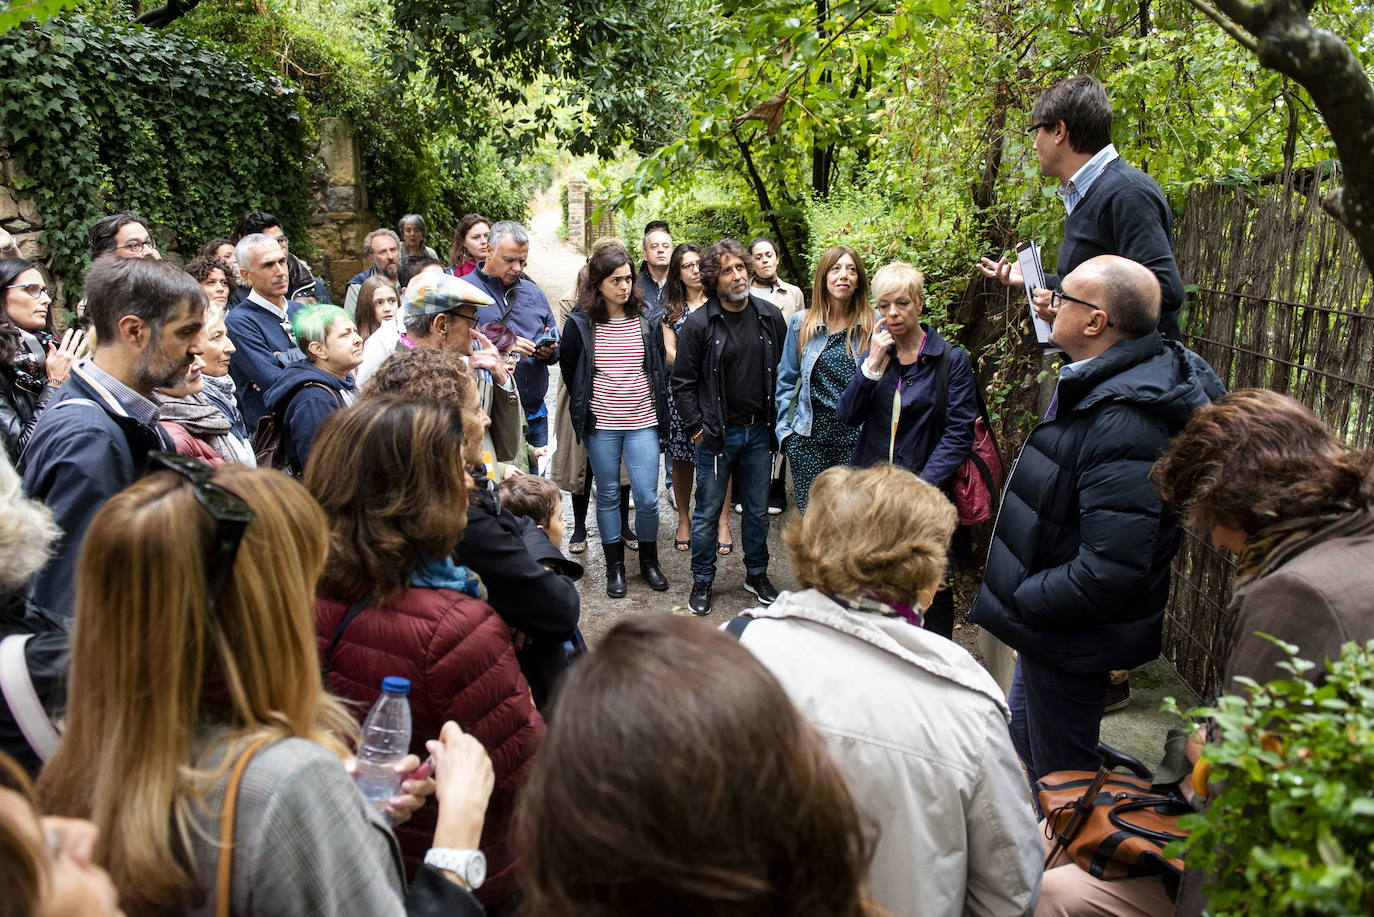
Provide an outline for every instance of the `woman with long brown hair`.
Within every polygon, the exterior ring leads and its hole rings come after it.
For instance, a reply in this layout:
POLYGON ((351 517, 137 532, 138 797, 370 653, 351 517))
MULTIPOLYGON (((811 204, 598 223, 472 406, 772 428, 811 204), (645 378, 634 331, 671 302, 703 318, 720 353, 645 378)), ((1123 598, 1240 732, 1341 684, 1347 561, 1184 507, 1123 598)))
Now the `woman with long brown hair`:
POLYGON ((450 252, 451 266, 447 272, 461 278, 476 269, 477 265, 486 259, 490 252, 490 246, 487 241, 492 221, 487 217, 474 213, 469 213, 462 218, 455 228, 450 252))
POLYGON ((868 301, 868 283, 862 259, 854 249, 838 245, 827 250, 817 262, 811 306, 791 317, 786 342, 782 350, 776 393, 778 441, 791 466, 797 510, 806 510, 811 483, 822 470, 850 461, 860 431, 839 422, 837 413, 840 399, 858 367, 862 353, 872 335, 877 320, 868 301))
MULTIPOLYGON (((306 470, 305 483, 323 507, 330 523, 330 549, 318 587, 316 607, 317 642, 331 689, 356 702, 361 717, 377 697, 382 678, 395 674, 410 679, 414 753, 423 754, 424 740, 450 719, 483 744, 499 762, 481 844, 488 876, 476 895, 486 904, 496 904, 511 895, 516 858, 507 838, 507 823, 517 790, 544 729, 517 661, 509 629, 489 604, 483 582, 473 571, 452 559, 465 530, 470 479, 462 413, 452 404, 393 395, 373 395, 337 415, 321 434, 306 470)), ((417 867, 433 841, 434 812, 423 810, 398 832, 409 863, 417 867)))
MULTIPOLYGON (((229 868, 229 910, 238 915, 321 913, 370 915, 402 913, 403 876, 393 867, 395 841, 382 815, 364 801, 342 766, 357 727, 342 703, 322 689, 312 617, 314 582, 324 563, 327 537, 323 514, 302 486, 279 472, 230 465, 217 469, 168 452, 151 455, 154 471, 105 503, 85 532, 76 581, 76 617, 66 729, 39 782, 49 812, 91 819, 101 829, 93 860, 109 871, 130 915, 215 910, 217 870, 229 868), (221 865, 221 829, 232 827, 232 860, 221 865), (234 808, 225 802, 233 768, 241 776, 234 808)), ((433 744, 441 804, 436 846, 475 847, 490 782, 490 764, 477 744, 446 725, 441 741, 433 744)), ((427 894, 469 911, 475 905, 466 892, 436 872, 412 887, 412 905, 427 894)), ((390 813, 403 818, 420 802, 411 798, 390 813)), ((412 755, 399 767, 407 771, 420 763, 412 755)), ((410 780, 411 792, 427 788, 410 780)))
POLYGON ((540 917, 587 914, 603 917, 750 917, 767 914, 794 917, 861 917, 868 912, 861 895, 871 848, 845 784, 817 733, 803 720, 776 680, 729 635, 681 617, 645 615, 621 620, 569 675, 556 704, 556 717, 520 800, 517 823, 523 862, 524 914, 540 917))
POLYGON ((667 425, 667 389, 663 327, 645 314, 643 300, 634 283, 631 259, 623 248, 607 246, 590 259, 579 293, 580 309, 570 312, 565 323, 560 359, 563 380, 568 389, 571 422, 577 439, 585 444, 597 483, 597 519, 606 560, 608 597, 619 598, 626 594, 624 551, 620 521, 620 491, 619 472, 622 460, 627 468, 635 503, 641 574, 655 592, 669 588, 658 562, 658 496, 660 433, 667 425))

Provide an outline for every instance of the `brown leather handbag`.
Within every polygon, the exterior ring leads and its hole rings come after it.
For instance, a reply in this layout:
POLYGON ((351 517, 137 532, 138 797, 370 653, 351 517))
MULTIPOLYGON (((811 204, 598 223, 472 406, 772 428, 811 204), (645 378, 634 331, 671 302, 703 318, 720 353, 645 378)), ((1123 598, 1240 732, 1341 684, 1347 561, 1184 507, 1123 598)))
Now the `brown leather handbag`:
POLYGON ((221 814, 219 841, 220 856, 217 867, 215 917, 230 917, 232 893, 232 863, 238 791, 245 771, 254 754, 272 739, 268 735, 255 740, 241 751, 231 771, 228 781, 221 814))
POLYGON ((1179 827, 1179 819, 1194 810, 1179 794, 1155 791, 1148 779, 1112 773, 1085 771, 1061 771, 1046 775, 1034 785, 1045 822, 1047 838, 1058 838, 1068 827, 1069 835, 1063 849, 1078 866, 1100 880, 1162 875, 1168 885, 1175 885, 1183 870, 1182 858, 1166 858, 1161 851, 1171 842, 1185 838, 1188 833, 1179 827))

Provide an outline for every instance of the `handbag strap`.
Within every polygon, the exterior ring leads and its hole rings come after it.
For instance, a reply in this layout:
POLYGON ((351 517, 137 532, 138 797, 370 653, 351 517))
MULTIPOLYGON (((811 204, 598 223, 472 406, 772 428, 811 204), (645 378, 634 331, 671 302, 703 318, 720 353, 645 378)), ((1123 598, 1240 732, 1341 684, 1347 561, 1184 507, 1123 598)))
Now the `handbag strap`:
POLYGON ((323 659, 323 666, 322 677, 327 675, 332 666, 332 660, 336 649, 343 635, 352 622, 366 607, 373 595, 373 591, 368 591, 348 608, 337 625, 328 649, 323 659))
POLYGON ((216 917, 230 917, 231 912, 233 848, 238 791, 249 761, 258 749, 271 740, 271 736, 262 736, 248 745, 239 755, 230 774, 222 808, 219 841, 219 861, 217 865, 216 892, 216 917))
POLYGON ((60 738, 59 734, 43 707, 32 681, 24 651, 31 634, 12 634, 0 641, 0 687, 7 705, 26 741, 40 760, 45 763, 51 756, 60 738))

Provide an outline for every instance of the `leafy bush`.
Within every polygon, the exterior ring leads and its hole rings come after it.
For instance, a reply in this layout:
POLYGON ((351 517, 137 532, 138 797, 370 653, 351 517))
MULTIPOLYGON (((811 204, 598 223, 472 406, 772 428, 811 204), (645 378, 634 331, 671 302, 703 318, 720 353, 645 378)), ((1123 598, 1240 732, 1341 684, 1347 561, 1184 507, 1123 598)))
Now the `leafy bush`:
MULTIPOLYGON (((1348 643, 1320 687, 1307 679, 1315 664, 1297 658, 1279 664, 1294 676, 1260 685, 1244 678, 1249 697, 1223 696, 1213 708, 1192 711, 1192 715, 1212 717, 1219 737, 1202 753, 1214 784, 1222 787, 1205 813, 1187 816, 1182 824, 1192 832, 1181 846, 1189 866, 1209 876, 1209 912, 1218 915, 1374 914, 1374 664, 1374 640, 1364 645, 1348 643)), ((1291 655, 1298 648, 1280 643, 1291 655)))
POLYGON ((304 240, 309 195, 304 166, 312 135, 297 92, 269 70, 189 39, 126 24, 98 22, 80 16, 17 28, 0 38, 0 121, 5 139, 24 170, 23 188, 31 191, 45 220, 44 237, 52 252, 54 272, 67 283, 79 285, 87 259, 87 232, 95 217, 124 208, 137 210, 153 223, 164 246, 188 253, 233 225, 247 200, 280 216, 288 233, 304 240))

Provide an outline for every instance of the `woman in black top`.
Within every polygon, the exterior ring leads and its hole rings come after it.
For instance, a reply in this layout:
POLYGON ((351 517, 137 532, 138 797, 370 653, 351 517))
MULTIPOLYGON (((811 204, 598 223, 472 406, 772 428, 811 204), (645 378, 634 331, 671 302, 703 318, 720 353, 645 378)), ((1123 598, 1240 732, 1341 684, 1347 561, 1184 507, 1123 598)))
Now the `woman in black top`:
POLYGON ((0 429, 9 458, 16 462, 40 415, 67 376, 71 366, 83 352, 84 332, 69 328, 58 344, 51 334, 50 308, 51 300, 44 278, 33 263, 22 259, 8 258, 0 261, 0 429))

